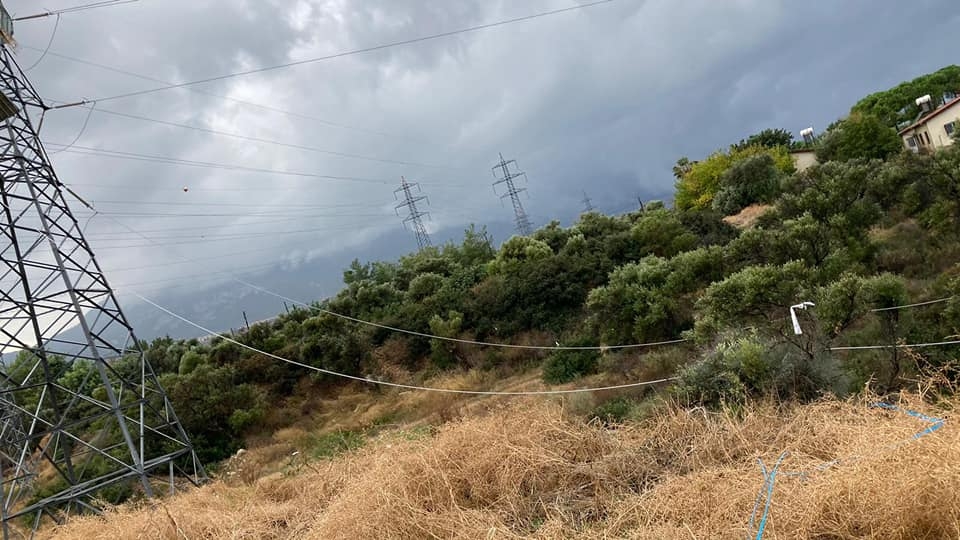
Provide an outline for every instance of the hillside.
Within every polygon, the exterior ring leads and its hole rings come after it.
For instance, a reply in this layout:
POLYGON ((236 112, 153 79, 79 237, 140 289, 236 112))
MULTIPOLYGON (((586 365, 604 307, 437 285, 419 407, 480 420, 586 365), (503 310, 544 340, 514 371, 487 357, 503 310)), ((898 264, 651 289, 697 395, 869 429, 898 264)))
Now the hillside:
MULTIPOLYGON (((360 450, 328 460, 303 462, 289 452, 298 447, 294 433, 276 433, 273 446, 235 459, 226 479, 155 506, 123 510, 105 517, 79 519, 48 537, 61 539, 216 538, 647 538, 651 539, 742 538, 747 534, 756 496, 764 490, 758 457, 770 467, 782 451, 789 450, 775 484, 766 527, 768 538, 953 538, 960 523, 960 503, 955 495, 960 486, 960 433, 952 423, 925 438, 911 439, 929 425, 909 415, 870 406, 870 398, 847 401, 827 399, 803 407, 758 403, 740 411, 692 412, 671 406, 644 420, 611 429, 597 422, 587 423, 572 411, 570 401, 489 402, 483 411, 430 430, 396 428, 382 433, 360 450), (286 463, 279 471, 254 480, 260 461, 286 463)), ((929 408, 917 395, 903 395, 904 407, 923 407, 924 412, 941 414, 957 405, 953 399, 929 408)))
MULTIPOLYGON (((790 155, 790 133, 768 129, 697 161, 677 161, 675 208, 657 202, 620 216, 588 212, 567 228, 554 221, 528 236, 516 236, 496 247, 484 228, 468 228, 462 239, 388 261, 354 262, 343 273, 344 289, 328 301, 298 306, 268 322, 203 343, 165 338, 142 345, 214 482, 152 507, 141 507, 136 486, 121 486, 100 496, 129 505, 106 518, 84 518, 45 533, 61 538, 256 538, 583 537, 688 538, 743 537, 755 499, 765 485, 756 458, 771 466, 785 450, 784 470, 811 472, 777 479, 769 533, 776 538, 937 538, 955 536, 960 526, 957 432, 951 423, 960 346, 960 144, 928 153, 906 153, 894 131, 875 116, 856 111, 812 143, 822 163, 798 173, 790 155), (910 438, 930 426, 905 410, 948 419, 941 429, 910 438), (620 386, 630 388, 532 397, 515 394, 620 386), (812 301, 798 316, 796 334, 789 306, 812 301), (495 397, 448 393, 452 391, 514 393, 495 397), (873 407, 878 401, 902 404, 903 411, 873 407)), ((76 362, 63 377, 86 378, 93 367, 76 362)))

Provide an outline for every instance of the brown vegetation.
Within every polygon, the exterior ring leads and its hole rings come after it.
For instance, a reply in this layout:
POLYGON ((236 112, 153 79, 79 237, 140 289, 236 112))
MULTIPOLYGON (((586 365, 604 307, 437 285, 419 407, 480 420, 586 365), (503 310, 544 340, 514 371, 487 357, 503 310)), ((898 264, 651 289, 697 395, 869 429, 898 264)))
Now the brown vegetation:
POLYGON ((737 214, 730 216, 724 217, 723 221, 739 229, 745 229, 753 227, 759 218, 774 206, 767 204, 754 204, 744 208, 737 214))
MULTIPOLYGON (((612 429, 585 422, 569 412, 569 401, 532 400, 492 405, 489 411, 446 423, 433 434, 400 430, 385 431, 363 449, 329 460, 306 462, 287 457, 282 471, 249 481, 221 481, 151 506, 122 508, 106 516, 78 519, 46 536, 60 539, 209 538, 657 538, 743 538, 762 478, 755 459, 771 462, 784 450, 791 452, 781 470, 812 472, 806 477, 781 475, 776 484, 766 538, 956 538, 960 533, 960 431, 948 421, 943 429, 913 441, 912 435, 928 426, 922 421, 905 414, 873 408, 866 399, 854 401, 825 400, 806 406, 754 405, 743 411, 721 413, 665 407, 646 420, 612 429), (843 461, 818 473, 812 468, 837 458, 843 461)), ((905 394, 904 406, 948 417, 954 402, 944 402, 935 408, 905 394)), ((277 436, 295 446, 305 433, 289 430, 277 436)))

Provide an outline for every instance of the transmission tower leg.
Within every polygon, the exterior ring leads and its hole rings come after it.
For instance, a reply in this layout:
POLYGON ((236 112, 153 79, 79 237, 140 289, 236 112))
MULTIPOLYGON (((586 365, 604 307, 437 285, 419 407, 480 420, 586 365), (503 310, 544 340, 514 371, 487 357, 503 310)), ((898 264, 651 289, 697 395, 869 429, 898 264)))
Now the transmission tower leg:
MULTIPOLYGON (((67 271, 64 259, 51 231, 51 226, 47 210, 41 207, 36 186, 28 174, 24 170, 21 175, 21 180, 28 188, 32 202, 40 218, 43 233, 46 238, 76 315, 77 321, 80 326, 104 388, 112 411, 116 418, 132 460, 139 473, 139 478, 147 496, 152 498, 153 492, 141 461, 142 449, 138 452, 129 431, 126 419, 121 409, 112 383, 106 371, 106 364, 94 339, 87 318, 79 301, 71 277, 67 271)), ((24 159, 12 126, 8 123, 8 131, 15 156, 20 160, 24 159)))
POLYGON ((0 210, 0 352, 20 352, 15 362, 0 363, 0 410, 14 421, 14 436, 0 436, 0 470, 3 489, 0 501, 3 534, 8 535, 13 519, 32 515, 35 529, 47 517, 59 521, 72 512, 96 512, 105 488, 121 485, 137 487, 144 496, 153 496, 150 474, 168 475, 172 491, 177 471, 197 485, 207 477, 184 430, 71 211, 64 198, 64 190, 40 142, 28 111, 47 109, 14 60, 7 46, 0 49, 0 113, 0 210), (49 496, 23 503, 16 500, 35 476, 40 459, 65 487, 49 496))

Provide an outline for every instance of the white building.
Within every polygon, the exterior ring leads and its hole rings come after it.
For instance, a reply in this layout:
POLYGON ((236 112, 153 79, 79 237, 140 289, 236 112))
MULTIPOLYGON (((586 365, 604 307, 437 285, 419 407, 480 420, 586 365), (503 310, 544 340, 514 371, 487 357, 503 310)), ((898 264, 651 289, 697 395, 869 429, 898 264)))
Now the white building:
POLYGON ((932 109, 930 96, 926 95, 916 100, 922 111, 917 120, 913 123, 899 131, 905 146, 914 152, 929 151, 953 145, 955 132, 960 126, 960 97, 956 97, 947 101, 940 107, 932 109))

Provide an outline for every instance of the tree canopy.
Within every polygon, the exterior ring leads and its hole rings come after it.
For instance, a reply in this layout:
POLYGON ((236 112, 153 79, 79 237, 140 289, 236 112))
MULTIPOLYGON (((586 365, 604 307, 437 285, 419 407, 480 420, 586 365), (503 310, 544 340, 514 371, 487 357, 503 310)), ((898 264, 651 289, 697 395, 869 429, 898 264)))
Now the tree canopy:
POLYGON ((740 149, 735 146, 726 151, 718 151, 701 161, 693 163, 683 172, 676 184, 675 205, 682 210, 710 208, 716 195, 723 186, 724 175, 737 164, 749 158, 763 154, 768 155, 777 171, 788 175, 794 171, 794 164, 785 145, 769 148, 762 146, 748 146, 740 149))
POLYGON ((896 131, 877 117, 870 114, 852 113, 849 117, 837 123, 822 136, 816 151, 817 158, 822 163, 828 161, 845 161, 853 159, 883 159, 902 150, 902 142, 896 131))
POLYGON ((851 112, 875 117, 888 127, 895 128, 899 123, 915 119, 920 111, 914 102, 917 98, 929 94, 935 99, 939 99, 946 93, 960 94, 960 66, 950 65, 939 70, 902 83, 890 89, 871 94, 863 98, 852 107, 851 112))

